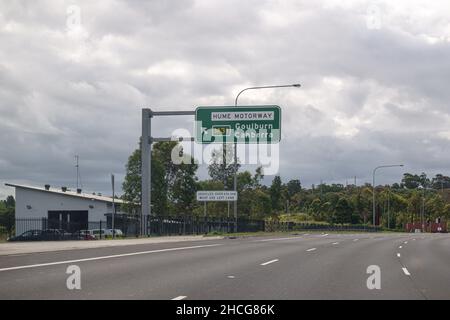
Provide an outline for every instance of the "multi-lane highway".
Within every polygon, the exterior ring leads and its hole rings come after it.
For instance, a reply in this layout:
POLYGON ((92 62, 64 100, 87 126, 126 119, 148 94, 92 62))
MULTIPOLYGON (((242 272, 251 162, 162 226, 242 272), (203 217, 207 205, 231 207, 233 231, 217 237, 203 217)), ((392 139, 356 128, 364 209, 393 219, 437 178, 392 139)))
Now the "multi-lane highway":
POLYGON ((8 299, 204 299, 450 299, 450 234, 337 234, 301 233, 293 235, 151 244, 0 256, 0 299, 8 299), (81 289, 69 290, 65 284, 69 275, 65 272, 70 265, 80 266, 81 274, 81 289), (372 274, 367 273, 368 266, 379 266, 381 289, 368 289, 367 280, 372 274))

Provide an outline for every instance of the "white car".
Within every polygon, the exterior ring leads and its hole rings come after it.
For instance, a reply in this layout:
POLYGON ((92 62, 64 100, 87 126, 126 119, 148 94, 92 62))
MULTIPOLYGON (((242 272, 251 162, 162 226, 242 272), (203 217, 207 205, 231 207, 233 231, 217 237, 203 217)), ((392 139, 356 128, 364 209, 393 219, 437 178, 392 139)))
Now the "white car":
MULTIPOLYGON (((108 236, 112 236, 113 234, 113 229, 105 229, 103 235, 108 236)), ((123 232, 119 229, 114 229, 114 232, 115 236, 121 237, 123 236, 123 232)))

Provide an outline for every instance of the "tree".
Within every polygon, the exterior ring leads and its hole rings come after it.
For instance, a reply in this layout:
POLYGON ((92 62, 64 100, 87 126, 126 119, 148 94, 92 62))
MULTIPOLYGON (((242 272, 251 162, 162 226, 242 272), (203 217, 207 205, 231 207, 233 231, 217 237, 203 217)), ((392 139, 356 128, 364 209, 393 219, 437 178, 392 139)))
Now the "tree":
POLYGON ((300 180, 296 179, 292 180, 291 180, 286 184, 287 190, 288 200, 290 200, 293 196, 294 195, 302 190, 300 180))
POLYGON ((446 189, 450 188, 450 177, 442 175, 443 174, 436 174, 436 175, 431 181, 431 187, 437 190, 446 189))
POLYGON ((230 190, 233 189, 234 181, 234 174, 238 172, 240 165, 239 163, 234 163, 234 153, 231 143, 230 145, 226 144, 225 147, 219 150, 213 150, 212 157, 210 165, 208 167, 208 172, 210 176, 213 180, 220 181, 223 183, 226 188, 230 190))
POLYGON ((415 175, 408 173, 403 174, 402 185, 403 186, 409 189, 415 189, 422 185, 424 186, 424 183, 426 183, 426 175, 424 176, 415 175))
POLYGON ((337 203, 334 212, 335 210, 335 222, 338 223, 342 224, 351 222, 352 213, 352 209, 348 201, 344 198, 340 198, 337 203))
MULTIPOLYGON (((169 141, 171 142, 158 142, 153 145, 151 167, 152 172, 151 179, 151 183, 152 195, 151 199, 152 205, 152 213, 159 215, 167 215, 172 211, 179 212, 182 205, 188 205, 188 211, 192 213, 193 205, 193 191, 195 188, 195 173, 198 167, 193 161, 186 163, 177 164, 172 161, 172 153, 174 150, 182 153, 183 149, 174 149, 178 147, 178 142, 169 141), (194 189, 185 187, 191 182, 194 189), (169 207, 169 199, 172 204, 176 204, 169 207)), ((124 207, 129 213, 135 212, 141 201, 141 152, 140 148, 132 153, 128 160, 126 167, 126 175, 122 187, 124 192, 123 199, 128 202, 124 207)), ((188 157, 191 161, 193 158, 188 157)))
POLYGON ((171 197, 174 204, 176 213, 182 213, 185 215, 191 215, 193 212, 196 199, 196 192, 198 188, 197 183, 196 172, 198 168, 198 164, 181 164, 177 172, 172 189, 172 193, 171 197))
POLYGON ((15 209, 12 207, 5 207, 0 209, 0 226, 3 226, 8 234, 8 236, 11 236, 15 223, 15 209))
POLYGON ((270 192, 271 204, 272 210, 279 210, 281 206, 282 186, 282 184, 280 176, 275 176, 273 180, 270 188, 270 192))
POLYGON ((263 219, 268 217, 271 216, 272 212, 271 207, 271 199, 269 195, 262 190, 263 189, 258 188, 252 193, 251 202, 251 208, 250 217, 252 218, 263 219))
POLYGON ((122 185, 122 189, 124 193, 122 197, 126 202, 123 206, 124 210, 129 213, 136 213, 139 206, 138 204, 141 202, 141 152, 140 148, 134 151, 130 156, 126 165, 126 174, 122 185))
POLYGON ((422 198, 418 191, 417 190, 413 190, 409 198, 407 207, 407 211, 410 217, 409 223, 410 222, 415 222, 417 216, 420 216, 420 210, 422 203, 422 198))
POLYGON ((7 196, 7 197, 5 201, 5 204, 6 208, 15 208, 15 200, 13 196, 11 195, 7 196))

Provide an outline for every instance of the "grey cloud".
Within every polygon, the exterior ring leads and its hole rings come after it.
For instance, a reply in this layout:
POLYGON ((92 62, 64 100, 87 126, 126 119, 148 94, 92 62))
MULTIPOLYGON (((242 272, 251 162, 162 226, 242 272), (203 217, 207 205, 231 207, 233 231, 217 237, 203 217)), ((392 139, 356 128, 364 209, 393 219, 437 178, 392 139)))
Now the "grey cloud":
MULTIPOLYGON (((198 105, 214 105, 233 104, 235 95, 240 88, 251 85, 302 82, 303 88, 247 93, 241 97, 240 103, 279 104, 283 109, 283 139, 281 143, 281 176, 298 177, 307 185, 323 180, 344 182, 356 175, 360 181, 369 181, 372 168, 380 163, 406 161, 406 170, 449 173, 448 140, 438 134, 447 130, 450 123, 448 102, 450 97, 446 85, 450 68, 448 42, 429 43, 418 35, 442 32, 445 19, 437 6, 429 5, 439 24, 439 29, 433 29, 433 24, 414 25, 395 16, 384 19, 381 30, 369 30, 366 25, 365 14, 369 1, 344 7, 323 2, 225 1, 115 1, 18 1, 1 3, 0 11, 0 182, 19 181, 34 184, 75 184, 74 155, 80 154, 84 184, 87 189, 108 193, 110 172, 120 177, 129 154, 136 148, 140 133, 140 108, 146 106, 156 109, 192 109, 198 105), (67 7, 73 4, 81 6, 83 34, 69 34, 66 27, 67 7)), ((192 129, 192 118, 167 118, 153 120, 154 136, 168 136, 176 128, 192 129)), ((402 173, 382 172, 379 178, 387 182, 397 179, 402 173)), ((379 4, 384 14, 391 14, 389 3, 379 4)), ((12 191, 0 186, 0 198, 12 191)), ((207 174, 203 166, 199 172, 203 179, 207 174)))

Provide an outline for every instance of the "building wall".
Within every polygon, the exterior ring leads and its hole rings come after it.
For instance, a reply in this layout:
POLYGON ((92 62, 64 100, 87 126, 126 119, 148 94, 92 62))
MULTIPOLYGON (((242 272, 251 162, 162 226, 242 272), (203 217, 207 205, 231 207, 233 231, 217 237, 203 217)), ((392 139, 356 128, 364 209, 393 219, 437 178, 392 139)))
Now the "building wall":
POLYGON ((49 210, 88 210, 88 221, 106 221, 105 214, 112 211, 112 205, 106 202, 87 199, 43 191, 26 189, 17 187, 16 190, 16 208, 15 215, 16 219, 21 218, 46 218, 49 210), (31 210, 26 207, 31 205, 31 210), (88 207, 92 204, 93 208, 88 207))

